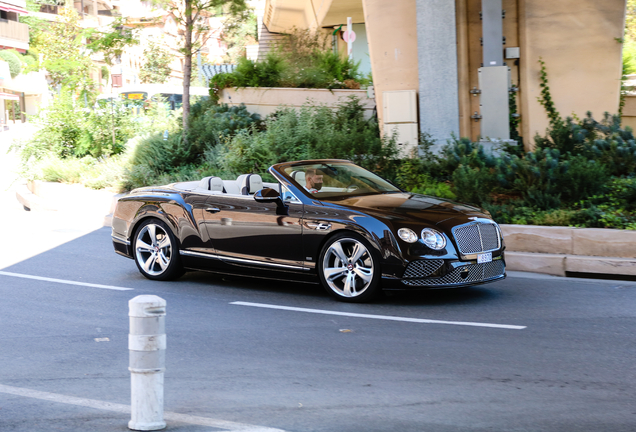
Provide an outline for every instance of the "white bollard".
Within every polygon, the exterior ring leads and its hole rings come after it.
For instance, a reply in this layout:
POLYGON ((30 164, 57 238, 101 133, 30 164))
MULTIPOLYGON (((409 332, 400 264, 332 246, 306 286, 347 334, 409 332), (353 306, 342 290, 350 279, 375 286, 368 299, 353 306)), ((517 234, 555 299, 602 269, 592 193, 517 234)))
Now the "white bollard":
POLYGON ((164 379, 166 340, 165 327, 166 301, 158 296, 150 295, 141 295, 129 300, 129 310, 130 328, 129 341, 131 384, 131 419, 128 425, 130 430, 148 431, 165 429, 166 425, 164 418, 164 379))

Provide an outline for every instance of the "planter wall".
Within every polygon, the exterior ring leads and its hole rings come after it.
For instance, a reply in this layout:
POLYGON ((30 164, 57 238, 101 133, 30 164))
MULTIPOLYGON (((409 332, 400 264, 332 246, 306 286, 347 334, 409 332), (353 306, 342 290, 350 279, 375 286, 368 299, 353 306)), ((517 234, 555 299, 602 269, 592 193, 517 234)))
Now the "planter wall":
POLYGON ((317 106, 324 105, 334 108, 347 101, 350 96, 357 96, 365 111, 365 118, 371 118, 374 113, 375 105, 375 98, 369 97, 367 90, 334 89, 336 90, 321 89, 291 88, 245 87, 247 88, 226 88, 221 91, 220 102, 231 105, 245 104, 249 112, 258 114, 264 117, 274 112, 281 106, 292 107, 298 109, 304 105, 317 106))
POLYGON ((563 276, 574 273, 605 274, 609 275, 636 276, 636 231, 609 229, 533 226, 523 225, 501 225, 506 245, 506 261, 509 270, 528 271, 563 276))

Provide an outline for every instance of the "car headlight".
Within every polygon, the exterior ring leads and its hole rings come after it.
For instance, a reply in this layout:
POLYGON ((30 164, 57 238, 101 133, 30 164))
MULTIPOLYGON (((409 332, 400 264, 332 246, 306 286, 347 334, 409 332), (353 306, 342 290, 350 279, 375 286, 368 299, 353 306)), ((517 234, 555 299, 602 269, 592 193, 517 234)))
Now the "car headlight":
POLYGON ((429 228, 424 228, 421 233, 423 242, 430 248, 435 250, 439 250, 443 249, 446 245, 446 240, 444 236, 439 232, 433 229, 429 228))
POLYGON ((408 228, 400 228, 398 231, 398 236, 403 240, 408 243, 414 243, 418 241, 418 237, 416 233, 412 230, 408 228))

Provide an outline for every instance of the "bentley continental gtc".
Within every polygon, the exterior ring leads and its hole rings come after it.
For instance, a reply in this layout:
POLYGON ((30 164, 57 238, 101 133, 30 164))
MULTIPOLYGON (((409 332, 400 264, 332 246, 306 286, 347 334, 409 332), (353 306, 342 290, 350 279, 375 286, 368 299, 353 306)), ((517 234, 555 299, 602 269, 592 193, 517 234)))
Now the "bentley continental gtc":
POLYGON ((197 181, 136 189, 118 201, 112 222, 112 241, 116 252, 135 261, 140 272, 151 280, 167 280, 177 278, 187 270, 192 270, 303 282, 319 282, 335 299, 354 302, 370 301, 384 290, 411 290, 462 287, 505 279, 504 242, 500 228, 487 213, 475 207, 429 196, 405 192, 377 175, 345 160, 310 160, 275 164, 270 168, 266 183, 258 174, 245 174, 232 181, 210 176, 197 181))

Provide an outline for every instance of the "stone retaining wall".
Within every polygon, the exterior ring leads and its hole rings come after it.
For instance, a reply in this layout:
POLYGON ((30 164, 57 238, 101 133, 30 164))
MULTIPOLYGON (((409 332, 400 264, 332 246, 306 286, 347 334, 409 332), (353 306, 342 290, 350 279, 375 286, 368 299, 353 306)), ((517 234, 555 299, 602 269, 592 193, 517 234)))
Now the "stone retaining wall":
POLYGON ((591 273, 630 276, 636 276, 636 231, 609 229, 534 226, 522 225, 501 225, 506 245, 506 260, 508 270, 529 271, 564 276, 570 273, 591 273))

